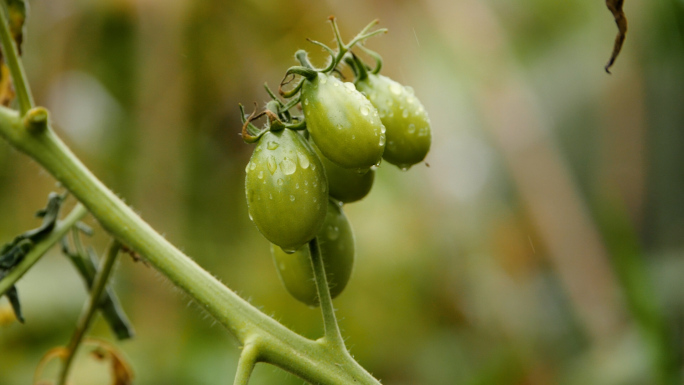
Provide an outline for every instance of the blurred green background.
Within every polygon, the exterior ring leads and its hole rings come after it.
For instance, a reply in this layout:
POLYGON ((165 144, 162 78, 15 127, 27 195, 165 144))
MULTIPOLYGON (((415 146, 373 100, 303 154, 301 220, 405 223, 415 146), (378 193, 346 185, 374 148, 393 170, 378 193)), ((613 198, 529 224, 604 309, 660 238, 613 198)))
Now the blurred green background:
MULTIPOLYGON (((345 208, 356 233, 358 254, 350 285, 335 302, 346 343, 359 362, 386 384, 681 384, 684 308, 684 1, 625 2, 630 31, 611 76, 603 72, 617 29, 603 1, 482 0, 346 1, 34 0, 31 7, 24 49, 25 66, 37 103, 50 108, 57 132, 98 176, 166 237, 242 296, 295 331, 312 338, 322 334, 320 313, 291 299, 278 280, 267 243, 248 219, 243 189, 245 167, 253 146, 242 143, 237 105, 267 102, 263 81, 275 88, 300 47, 308 50, 317 65, 325 63, 324 51, 305 41, 306 37, 333 44, 327 17, 334 13, 347 40, 375 17, 389 33, 368 43, 386 59, 382 73, 414 88, 431 117, 434 143, 426 161, 405 173, 386 163, 380 167, 371 196, 345 208)), ((137 384, 230 384, 240 350, 232 336, 151 268, 122 257, 113 280, 138 337, 117 345, 133 364, 137 384)), ((67 343, 86 297, 82 283, 68 261, 55 250, 40 261, 18 284, 27 323, 9 322, 7 298, 0 299, 0 385, 28 384, 43 353, 67 343)), ((29 159, 0 140, 0 243, 38 224, 32 213, 44 206, 48 192, 60 189, 50 176, 29 159)), ((81 355, 75 367, 74 384, 108 384, 107 366, 81 355)), ((251 384, 298 384, 302 381, 272 366, 258 365, 251 384)), ((88 241, 102 252, 107 242, 106 234, 90 219, 98 234, 88 241)), ((112 340, 105 324, 98 318, 91 334, 112 340)), ((57 372, 57 361, 47 366, 46 376, 57 372)))

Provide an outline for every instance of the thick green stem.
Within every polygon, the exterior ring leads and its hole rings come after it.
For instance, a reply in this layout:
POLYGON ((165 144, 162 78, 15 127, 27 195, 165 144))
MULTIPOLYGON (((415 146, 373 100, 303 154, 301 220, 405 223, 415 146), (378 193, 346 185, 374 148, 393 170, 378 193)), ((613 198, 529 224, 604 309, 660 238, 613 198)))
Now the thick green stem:
POLYGON ((318 293, 319 301, 324 322, 324 340, 342 350, 346 350, 338 325, 335 315, 323 261, 321 257, 320 250, 317 238, 315 238, 309 242, 309 246, 315 281, 318 293))
POLYGON ((12 269, 7 276, 0 280, 0 297, 13 285, 56 243, 80 220, 88 213, 87 209, 81 204, 77 204, 74 208, 62 221, 58 221, 55 227, 47 237, 34 244, 30 251, 19 264, 12 269))
POLYGON ((19 55, 17 47, 9 27, 6 7, 3 4, 3 14, 0 18, 0 43, 2 47, 3 58, 8 67, 13 80, 21 113, 23 115, 34 106, 33 99, 21 61, 19 59, 19 55))
POLYGON ((117 256, 120 250, 120 245, 117 241, 113 241, 97 272, 89 297, 71 340, 67 348, 67 354, 57 384, 62 385, 66 384, 69 371, 77 350, 91 323, 92 319, 102 300, 105 287, 114 265, 117 256))
POLYGON ((103 185, 70 151, 54 133, 50 127, 39 132, 26 130, 17 112, 0 106, 0 133, 14 146, 27 154, 42 166, 87 207, 90 212, 110 234, 145 258, 153 266, 192 298, 243 343, 250 337, 258 335, 263 347, 262 360, 280 367, 312 383, 327 384, 379 384, 376 380, 347 354, 322 343, 309 340, 293 332, 260 311, 226 287, 156 232, 112 192, 103 185))

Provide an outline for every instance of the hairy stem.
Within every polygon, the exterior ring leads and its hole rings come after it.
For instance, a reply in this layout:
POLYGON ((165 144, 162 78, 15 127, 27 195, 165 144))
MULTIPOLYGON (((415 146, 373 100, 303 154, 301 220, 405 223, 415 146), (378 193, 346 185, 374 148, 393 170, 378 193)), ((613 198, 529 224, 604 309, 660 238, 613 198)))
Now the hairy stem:
POLYGON ((117 241, 113 241, 96 274, 92 289, 90 295, 83 312, 79 320, 75 331, 67 348, 67 352, 57 385, 64 385, 68 376, 69 370, 75 356, 77 350, 87 330, 91 323, 93 317, 101 302, 106 283, 111 273, 115 261, 120 249, 120 245, 117 241))
POLYGON ((30 251, 18 265, 11 270, 7 276, 0 280, 0 297, 13 285, 56 243, 80 220, 88 213, 87 209, 81 204, 77 204, 67 216, 62 220, 58 222, 50 234, 45 238, 34 244, 30 251))
POLYGON ((13 146, 27 154, 49 172, 78 199, 86 206, 91 213, 111 235, 145 258, 151 265, 192 298, 243 343, 250 337, 258 335, 263 345, 262 360, 280 367, 312 383, 325 384, 379 384, 376 380, 346 353, 321 343, 307 339, 293 332, 260 311, 225 286, 156 232, 90 172, 73 154, 55 134, 49 125, 45 130, 27 130, 17 112, 0 106, 0 132, 13 146))
POLYGON ((254 367, 258 361, 259 357, 259 345, 254 341, 248 341, 244 346, 238 362, 236 376, 234 380, 234 385, 247 385, 253 371, 254 367))

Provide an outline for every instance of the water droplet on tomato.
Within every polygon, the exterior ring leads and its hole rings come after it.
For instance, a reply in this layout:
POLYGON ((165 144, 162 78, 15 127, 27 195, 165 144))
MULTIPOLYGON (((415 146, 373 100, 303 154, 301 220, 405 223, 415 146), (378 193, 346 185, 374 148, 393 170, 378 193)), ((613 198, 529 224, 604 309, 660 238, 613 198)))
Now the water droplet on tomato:
POLYGON ((255 162, 251 162, 250 166, 250 170, 255 170, 256 166, 256 163, 255 162))
POLYGON ((257 174, 258 179, 263 179, 263 171, 259 171, 258 176, 257 174))
POLYGON ((370 109, 366 106, 365 105, 360 107, 360 111, 362 115, 366 116, 370 113, 370 109))
POLYGON ((306 169, 309 167, 310 163, 309 159, 305 154, 298 152, 297 154, 299 161, 300 166, 304 169, 306 169))
POLYGON ((408 109, 404 109, 402 115, 403 118, 407 118, 409 114, 409 113, 408 109))
POLYGON ((327 235, 328 239, 332 241, 336 240, 339 236, 339 229, 337 226, 329 225, 327 229, 327 235))
POLYGON ((278 177, 277 184, 280 186, 282 186, 284 183, 283 179, 279 178, 278 177))
POLYGON ((309 100, 307 99, 304 100, 304 105, 308 105, 307 106, 309 105, 309 100))
POLYGON ((290 195, 290 201, 294 202, 295 200, 295 196, 294 195, 290 195))
POLYGON ((401 87, 400 85, 396 83, 392 83, 389 88, 390 88, 390 90, 393 94, 398 95, 401 93, 401 87))
POLYGON ((296 170, 296 165, 293 161, 286 157, 280 162, 280 166, 282 171, 285 175, 292 175, 296 170))
POLYGON ((268 151, 269 150, 274 150, 278 148, 279 146, 279 144, 277 142, 273 141, 269 141, 267 144, 268 151))
POLYGON ((355 88, 353 84, 349 82, 345 82, 344 85, 348 93, 352 93, 350 92, 355 91, 355 88))
POLYGON ((270 156, 268 159, 267 164, 267 166, 271 174, 273 175, 277 169, 277 166, 276 161, 274 156, 270 156))
POLYGON ((321 85, 322 84, 326 84, 327 82, 327 76, 324 75, 319 77, 321 85))
POLYGON ((412 123, 408 125, 408 129, 407 130, 409 134, 413 134, 414 133, 416 128, 415 129, 415 124, 412 123))
POLYGON ((386 133, 386 127, 383 125, 381 125, 381 132, 382 134, 386 133))
POLYGON ((385 145, 386 137, 384 134, 380 136, 379 145, 381 147, 383 147, 385 145))

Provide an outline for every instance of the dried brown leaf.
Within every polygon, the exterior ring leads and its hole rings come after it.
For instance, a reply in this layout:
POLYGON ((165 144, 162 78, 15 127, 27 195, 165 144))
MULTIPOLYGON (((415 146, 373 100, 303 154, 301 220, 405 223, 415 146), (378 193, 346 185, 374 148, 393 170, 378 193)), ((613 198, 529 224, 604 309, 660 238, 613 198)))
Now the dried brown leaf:
POLYGON ((610 70, 620 52, 626 36, 627 28, 627 21, 623 9, 624 0, 606 0, 606 5, 613 15, 618 28, 618 33, 615 39, 612 55, 605 67, 605 71, 610 74, 610 70))

